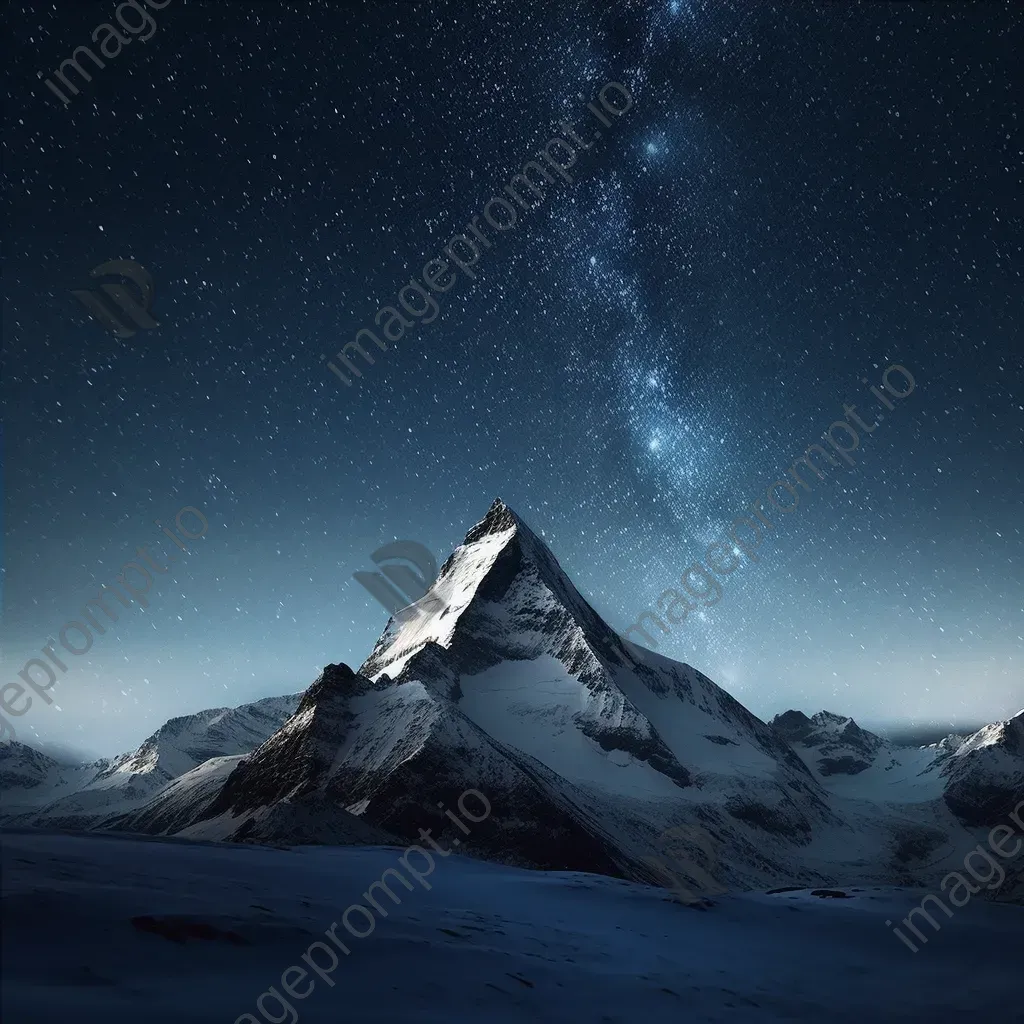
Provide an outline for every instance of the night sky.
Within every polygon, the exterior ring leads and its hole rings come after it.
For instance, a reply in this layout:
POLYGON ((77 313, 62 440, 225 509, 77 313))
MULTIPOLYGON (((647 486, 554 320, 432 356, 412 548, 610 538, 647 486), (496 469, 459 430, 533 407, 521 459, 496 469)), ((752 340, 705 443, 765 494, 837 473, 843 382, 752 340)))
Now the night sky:
POLYGON ((870 425, 853 457, 805 492, 750 561, 722 580, 722 599, 659 636, 659 651, 698 667, 763 718, 792 707, 852 714, 864 725, 973 727, 1024 707, 1022 132, 1024 15, 1014 3, 549 2, 167 3, 148 42, 133 39, 65 106, 41 81, 115 13, 110 3, 10 4, 3 155, 8 217, 4 273, 3 685, 145 546, 159 565, 145 610, 132 607, 80 658, 66 652, 52 707, 38 697, 14 723, 19 739, 107 755, 134 746, 170 716, 306 688, 326 662, 361 663, 388 615, 352 577, 385 542, 415 539, 443 559, 499 495, 548 542, 568 575, 615 629, 626 630, 852 404, 870 425), (348 388, 323 363, 365 326, 558 133, 563 118, 592 146, 507 230, 442 294, 432 323, 416 323, 348 388), (72 296, 99 263, 134 259, 154 276, 156 328, 115 338, 72 296), (161 531, 184 505, 200 509, 210 528, 183 553, 161 531), (917 387, 889 413, 871 393, 892 363, 911 371, 917 387), (587 107, 610 81, 626 85, 634 104, 605 127, 587 107))

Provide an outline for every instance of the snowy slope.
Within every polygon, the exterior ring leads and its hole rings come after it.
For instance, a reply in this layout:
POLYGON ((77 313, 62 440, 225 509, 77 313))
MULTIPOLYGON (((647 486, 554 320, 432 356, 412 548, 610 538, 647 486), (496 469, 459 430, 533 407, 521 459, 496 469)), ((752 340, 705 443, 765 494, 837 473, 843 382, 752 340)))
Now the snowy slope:
POLYGON ((221 757, 211 757, 163 786, 137 810, 131 811, 116 819, 114 824, 118 830, 158 835, 178 832, 194 820, 197 813, 207 806, 221 790, 227 778, 243 759, 244 753, 221 757))
POLYGON ((387 869, 399 867, 400 848, 310 848, 291 850, 93 836, 7 835, 3 841, 2 1010, 8 1024, 46 1024, 71 1019, 82 1024, 206 1024, 269 1019, 307 1024, 385 1024, 413 1020, 427 1024, 680 1024, 699 1021, 911 1024, 1021 1020, 1020 943, 1024 920, 1023 908, 971 901, 915 954, 895 937, 884 922, 901 921, 925 894, 881 889, 846 890, 850 898, 817 898, 805 891, 725 897, 706 913, 682 907, 662 890, 593 875, 530 872, 451 855, 438 861, 424 888, 398 889, 401 899, 363 940, 348 937, 341 916, 387 869), (351 950, 333 969, 323 953, 312 953, 326 973, 316 976, 300 958, 336 921, 351 950), (306 969, 307 976, 287 975, 302 1000, 286 996, 280 979, 290 966, 306 969), (288 1001, 282 1006, 269 991, 272 986, 288 1001))
MULTIPOLYGON (((442 835, 454 831, 438 804, 451 807, 466 788, 482 788, 493 798, 494 818, 465 840, 454 833, 465 851, 506 862, 558 868, 579 864, 614 876, 631 871, 650 878, 650 874, 572 802, 573 788, 562 779, 506 749, 469 720, 446 697, 433 693, 418 681, 373 683, 342 665, 329 666, 305 696, 294 718, 245 760, 224 784, 223 791, 181 835, 295 843, 300 836, 306 841, 339 842, 338 825, 347 831, 355 821, 413 840, 422 824, 442 835)), ((424 658, 412 658, 408 670, 424 658)))

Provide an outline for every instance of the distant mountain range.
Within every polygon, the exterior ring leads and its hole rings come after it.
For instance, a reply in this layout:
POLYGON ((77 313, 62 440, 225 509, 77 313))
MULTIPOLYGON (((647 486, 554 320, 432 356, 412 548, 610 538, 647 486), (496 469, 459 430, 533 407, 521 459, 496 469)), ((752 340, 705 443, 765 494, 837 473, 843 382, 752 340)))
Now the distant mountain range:
MULTIPOLYGON (((925 746, 903 746, 866 731, 841 714, 790 711, 765 724, 698 670, 628 643, 607 625, 578 592, 548 549, 511 509, 498 500, 443 565, 417 618, 390 622, 360 670, 330 664, 306 692, 170 720, 132 753, 86 765, 66 765, 16 741, 0 749, 0 821, 11 824, 70 829, 106 829, 207 839, 293 844, 421 842, 420 829, 463 842, 460 851, 512 865, 593 872, 663 884, 651 863, 672 831, 681 868, 698 888, 709 876, 730 889, 813 884, 934 885, 1024 799, 1024 714, 925 746), (486 821, 464 837, 443 813, 469 787, 485 793, 493 808, 486 821), (713 840, 715 863, 709 863, 701 834, 713 840)), ((1024 889, 1020 866, 1007 882, 996 898, 1019 898, 1024 889)))

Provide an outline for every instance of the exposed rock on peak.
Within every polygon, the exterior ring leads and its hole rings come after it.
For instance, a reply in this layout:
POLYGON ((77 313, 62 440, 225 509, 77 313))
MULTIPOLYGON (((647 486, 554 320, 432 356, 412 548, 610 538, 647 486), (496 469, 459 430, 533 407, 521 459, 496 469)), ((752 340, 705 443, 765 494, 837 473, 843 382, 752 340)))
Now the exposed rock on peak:
POLYGON ((494 499, 483 520, 473 526, 466 534, 464 544, 470 544, 488 535, 502 533, 514 529, 522 529, 529 533, 529 529, 513 510, 499 498, 494 499))
POLYGON ((303 695, 296 710, 296 714, 300 714, 336 697, 344 698, 370 683, 365 677, 360 676, 344 663, 328 664, 303 695))
POLYGON ((790 710, 776 716, 770 723, 772 727, 781 731, 788 736, 795 738, 801 738, 813 729, 811 721, 806 714, 798 710, 790 710))

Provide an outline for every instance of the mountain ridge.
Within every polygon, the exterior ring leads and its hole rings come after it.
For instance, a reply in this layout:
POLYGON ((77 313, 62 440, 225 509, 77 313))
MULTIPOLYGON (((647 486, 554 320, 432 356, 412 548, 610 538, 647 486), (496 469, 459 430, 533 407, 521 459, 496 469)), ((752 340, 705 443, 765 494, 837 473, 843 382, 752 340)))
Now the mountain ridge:
MULTIPOLYGON (((636 646, 613 631, 574 586, 549 549, 513 510, 498 498, 444 562, 413 617, 392 618, 360 668, 330 663, 304 693, 171 720, 133 752, 99 768, 91 793, 116 777, 138 787, 117 809, 77 806, 79 824, 233 841, 312 843, 417 841, 423 828, 451 831, 439 807, 470 787, 486 794, 495 811, 465 842, 463 852, 520 866, 592 871, 651 882, 651 855, 668 832, 682 835, 682 871, 708 853, 692 836, 708 835, 722 854, 710 868, 687 877, 743 888, 792 883, 929 881, 977 829, 1000 814, 1024 780, 1024 730, 1017 718, 923 748, 899 747, 835 713, 786 711, 767 724, 697 669, 636 646)), ((66 797, 34 818, 43 823, 69 807, 66 797)), ((40 764, 22 766, 26 778, 41 772, 40 764)))

